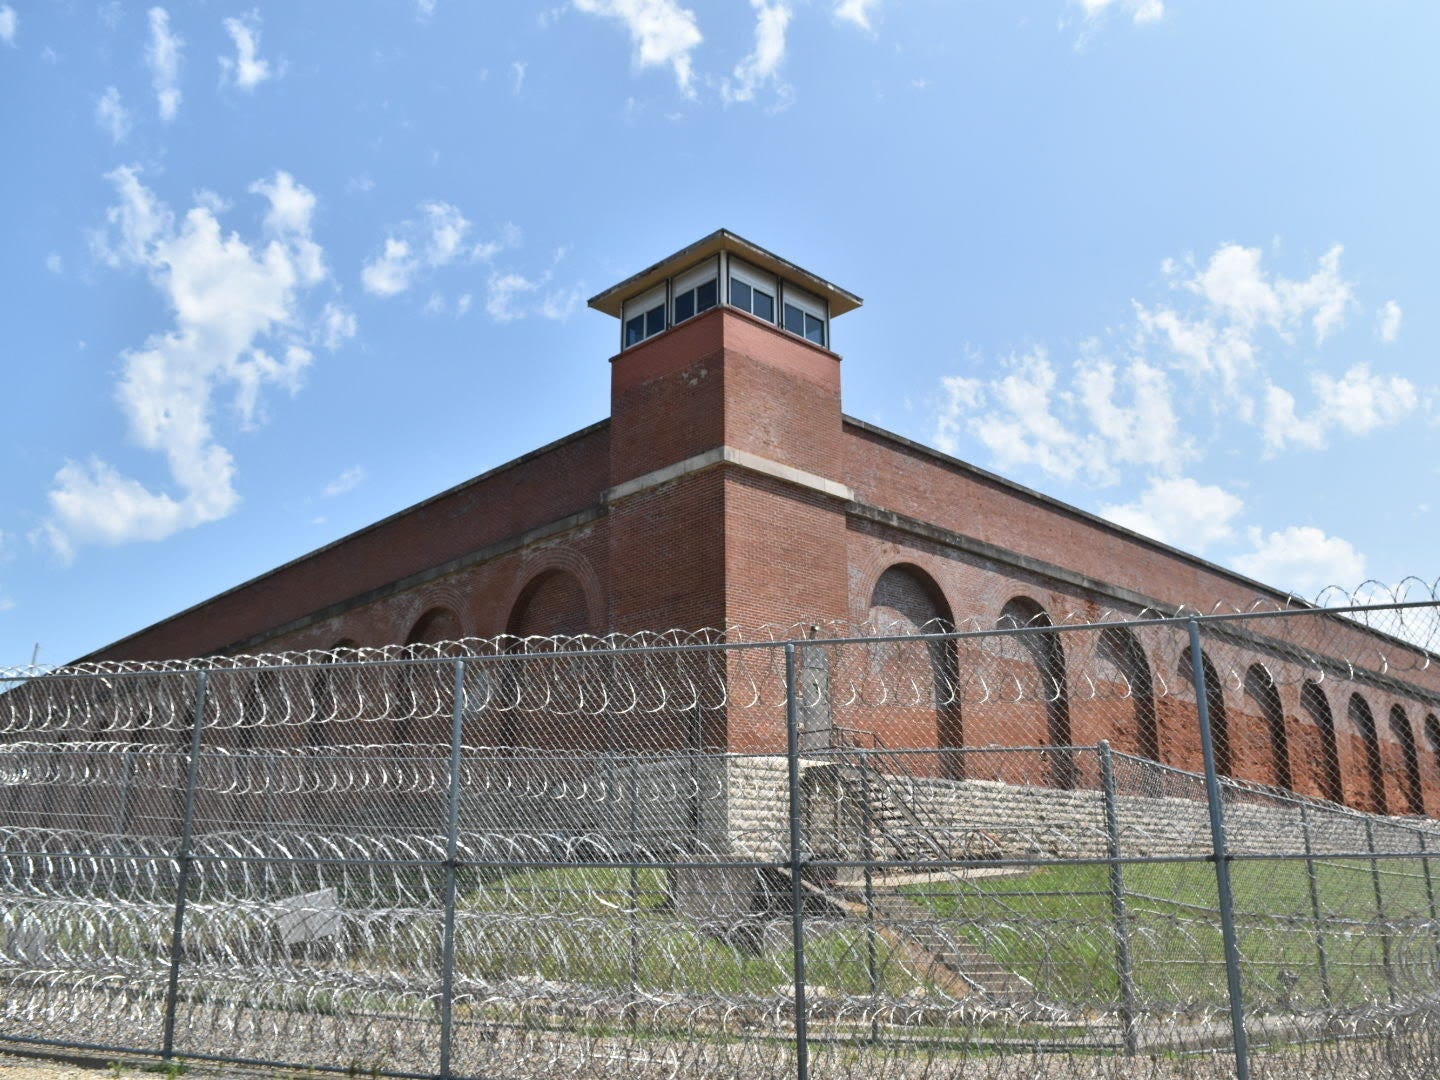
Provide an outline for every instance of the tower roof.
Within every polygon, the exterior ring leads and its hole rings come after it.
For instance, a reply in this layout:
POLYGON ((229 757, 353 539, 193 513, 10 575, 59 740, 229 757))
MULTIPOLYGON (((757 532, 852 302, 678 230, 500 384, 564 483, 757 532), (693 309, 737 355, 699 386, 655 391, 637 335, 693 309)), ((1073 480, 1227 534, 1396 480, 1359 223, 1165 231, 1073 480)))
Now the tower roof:
POLYGON ((719 229, 598 294, 588 301, 589 307, 621 319, 626 300, 660 283, 704 259, 723 251, 736 255, 744 261, 787 280, 828 301, 831 317, 837 316, 860 307, 863 302, 861 298, 745 239, 726 229, 719 229))

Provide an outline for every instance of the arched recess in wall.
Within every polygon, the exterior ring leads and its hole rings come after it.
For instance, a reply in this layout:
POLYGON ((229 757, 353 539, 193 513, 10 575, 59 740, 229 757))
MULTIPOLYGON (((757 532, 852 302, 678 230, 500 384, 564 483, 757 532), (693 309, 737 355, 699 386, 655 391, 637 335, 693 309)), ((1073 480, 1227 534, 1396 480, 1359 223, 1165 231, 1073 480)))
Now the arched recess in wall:
MULTIPOLYGON (((416 650, 421 659, 398 668, 399 712, 396 725, 396 741, 403 744, 436 744, 449 742, 454 693, 452 667, 434 660, 423 659, 437 655, 435 650, 416 650)), ((412 626, 405 639, 405 645, 432 645, 456 641, 464 635, 459 617, 450 607, 434 606, 423 612, 412 626)))
POLYGON ((1258 709, 1265 724, 1270 749, 1272 781, 1277 785, 1289 789, 1294 788, 1290 759, 1289 741, 1283 707, 1272 675, 1263 664, 1255 663, 1248 668, 1245 679, 1245 692, 1258 709))
MULTIPOLYGON (((1029 597, 1016 596, 1004 604, 997 626, 1002 629, 1030 629, 1026 632, 1016 634, 1014 639, 1029 657, 1038 675, 1038 689, 1044 700, 1046 715, 1046 740, 1051 747, 1068 747, 1072 745, 1072 730, 1064 652, 1060 635, 1054 632, 1034 629, 1054 626, 1044 607, 1029 597)), ((1073 753, 1054 752, 1051 757, 1050 780, 1057 788, 1073 788, 1076 780, 1073 753)))
POLYGON ((1406 813, 1418 815, 1424 813, 1422 785, 1416 741, 1408 716, 1400 705, 1393 705, 1390 711, 1389 723, 1392 734, 1401 747, 1403 763, 1401 780, 1402 792, 1406 806, 1406 813))
POLYGON ((342 638, 327 649, 325 659, 310 672, 310 683, 312 711, 305 724, 305 742, 312 747, 321 747, 334 743, 346 688, 354 683, 353 669, 331 670, 330 665, 336 663, 336 651, 354 649, 357 643, 350 638, 342 638))
POLYGON ((552 568, 542 571, 526 583, 515 600, 506 623, 506 633, 519 638, 537 636, 551 637, 578 635, 592 631, 588 603, 584 587, 575 575, 564 569, 552 568))
POLYGON ((1122 747, 1157 763, 1162 760, 1160 733, 1150 666, 1140 642, 1133 632, 1126 627, 1112 626, 1101 633, 1097 647, 1100 657, 1114 667, 1122 677, 1133 713, 1133 743, 1122 747))
POLYGON ((1319 684, 1312 680, 1306 680, 1302 687, 1300 702, 1302 708, 1308 715, 1319 734, 1320 744, 1318 754, 1304 754, 1301 759, 1308 771, 1313 789, 1332 802, 1343 803, 1344 797, 1337 736, 1333 714, 1327 699, 1319 684))
MULTIPOLYGON (((1201 662, 1206 702, 1208 707, 1216 771, 1221 776, 1233 776, 1233 759, 1230 726, 1221 680, 1209 656, 1202 649, 1201 662)), ((1193 655, 1191 649, 1188 645, 1182 652, 1177 673, 1190 687, 1194 685, 1193 655)))
MULTIPOLYGON (((963 745, 963 731, 957 682, 957 652, 955 640, 931 641, 915 646, 892 642, 877 647, 871 661, 881 665, 880 677, 892 688, 911 683, 931 689, 932 702, 908 716, 892 711, 885 718, 861 716, 856 722, 866 728, 889 728, 877 733, 892 746, 935 746, 941 751, 941 774, 956 778, 964 776, 964 756, 957 752, 963 745), (904 731, 904 726, 918 727, 922 730, 904 731)), ((875 582, 868 607, 867 621, 880 635, 954 632, 953 614, 937 582, 920 567, 902 562, 886 569, 875 582)))
POLYGON ((1348 718, 1352 726, 1360 735, 1367 776, 1369 805, 1365 809, 1382 814, 1387 812, 1383 762, 1374 716, 1366 700, 1357 692, 1351 695, 1348 707, 1348 718))
POLYGON ((1440 785, 1440 716, 1432 713, 1426 716, 1424 723, 1424 729, 1427 743, 1432 757, 1433 771, 1437 785, 1440 785))
MULTIPOLYGON (((494 673, 502 682, 496 697, 513 705, 477 715, 466 722, 478 742, 508 748, 535 746, 592 746, 605 750, 631 747, 640 734, 635 729, 638 718, 631 715, 630 722, 618 727, 608 712, 601 718, 591 717, 579 725, 573 716, 561 718, 547 706, 557 662, 581 667, 576 679, 586 679, 583 661, 508 661, 494 673)), ((589 603, 583 582, 568 569, 552 566, 540 570, 519 590, 506 621, 506 633, 512 639, 507 649, 512 652, 545 650, 544 641, 525 645, 523 639, 572 637, 592 632, 589 603)))

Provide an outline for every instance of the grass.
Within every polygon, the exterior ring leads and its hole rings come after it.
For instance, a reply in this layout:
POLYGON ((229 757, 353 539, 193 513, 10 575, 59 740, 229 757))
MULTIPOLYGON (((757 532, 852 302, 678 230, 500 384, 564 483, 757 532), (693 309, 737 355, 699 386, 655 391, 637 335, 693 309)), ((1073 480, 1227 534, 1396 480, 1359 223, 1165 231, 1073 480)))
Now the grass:
MULTIPOLYGON (((462 976, 494 981, 522 978, 601 988, 635 987, 643 992, 772 996, 793 985, 793 953, 787 931, 730 944, 698 928, 693 919, 674 913, 663 871, 592 867, 549 869, 511 875, 475 889, 462 900, 457 921, 457 970, 462 976)), ((807 984, 855 995, 871 992, 870 946, 873 940, 875 987, 881 994, 900 995, 921 985, 900 961, 895 947, 877 934, 872 940, 862 924, 828 924, 806 940, 807 984)))
MULTIPOLYGON (((1332 860, 1315 864, 1315 888, 1321 919, 1315 919, 1306 864, 1302 861, 1265 860, 1232 862, 1237 931, 1247 998, 1256 1011, 1284 1011, 1387 1001, 1391 987, 1433 971, 1438 952, 1425 880, 1419 867, 1407 861, 1379 862, 1380 894, 1387 919, 1379 920, 1371 864, 1366 860, 1332 860), (1321 949, 1325 954, 1328 980, 1321 975, 1321 949), (1385 972, 1388 947, 1392 976, 1385 972)), ((905 891, 952 930, 1032 981, 1046 997, 1111 1008, 1119 999, 1115 924, 1108 867, 1100 865, 1054 866, 1021 877, 911 886, 905 891)), ((1227 996, 1214 867, 1207 863, 1151 863, 1125 866, 1124 880, 1136 995, 1143 1004, 1169 1011, 1224 1007, 1227 996)))

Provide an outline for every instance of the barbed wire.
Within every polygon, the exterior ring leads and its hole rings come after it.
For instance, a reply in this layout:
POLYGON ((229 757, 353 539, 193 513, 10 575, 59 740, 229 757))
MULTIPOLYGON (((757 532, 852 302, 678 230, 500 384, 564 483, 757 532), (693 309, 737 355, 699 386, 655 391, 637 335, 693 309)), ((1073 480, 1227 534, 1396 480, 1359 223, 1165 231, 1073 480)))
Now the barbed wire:
MULTIPOLYGON (((106 675, 406 661, 463 657, 476 659, 559 652, 619 652, 828 639, 866 638, 902 634, 970 634, 994 631, 994 616, 968 615, 949 623, 933 621, 917 625, 887 620, 813 620, 718 628, 651 630, 628 633, 471 637, 441 642, 307 649, 147 661, 122 660, 86 661, 64 665, 0 666, 0 681, 20 681, 51 674, 106 675)), ((1375 627, 1427 649, 1440 642, 1440 629, 1423 605, 1440 606, 1440 577, 1432 583, 1411 575, 1394 584, 1370 580, 1354 588, 1327 585, 1310 601, 1294 595, 1258 596, 1246 606, 1218 600, 1207 608, 1186 604, 1129 609, 1109 608, 1048 612, 1023 625, 1085 626, 1198 616, 1212 617, 1347 608, 1371 608, 1376 615, 1397 625, 1375 627), (1420 620, 1420 641, 1407 634, 1406 615, 1393 609, 1402 604, 1422 605, 1410 621, 1420 620)), ((1368 626, 1366 612, 1351 612, 1348 617, 1368 626)))

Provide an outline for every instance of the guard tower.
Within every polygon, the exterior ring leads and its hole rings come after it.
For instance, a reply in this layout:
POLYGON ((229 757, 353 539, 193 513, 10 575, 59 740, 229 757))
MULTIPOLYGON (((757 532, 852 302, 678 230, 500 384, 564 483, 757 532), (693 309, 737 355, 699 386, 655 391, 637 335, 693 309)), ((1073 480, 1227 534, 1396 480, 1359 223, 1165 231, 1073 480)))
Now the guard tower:
POLYGON ((859 297, 722 228, 594 297, 589 305, 619 320, 619 351, 612 359, 610 542, 612 626, 621 631, 663 626, 724 626, 845 616, 847 609, 845 509, 853 494, 844 483, 840 356, 833 350, 832 323, 862 304, 859 297))

